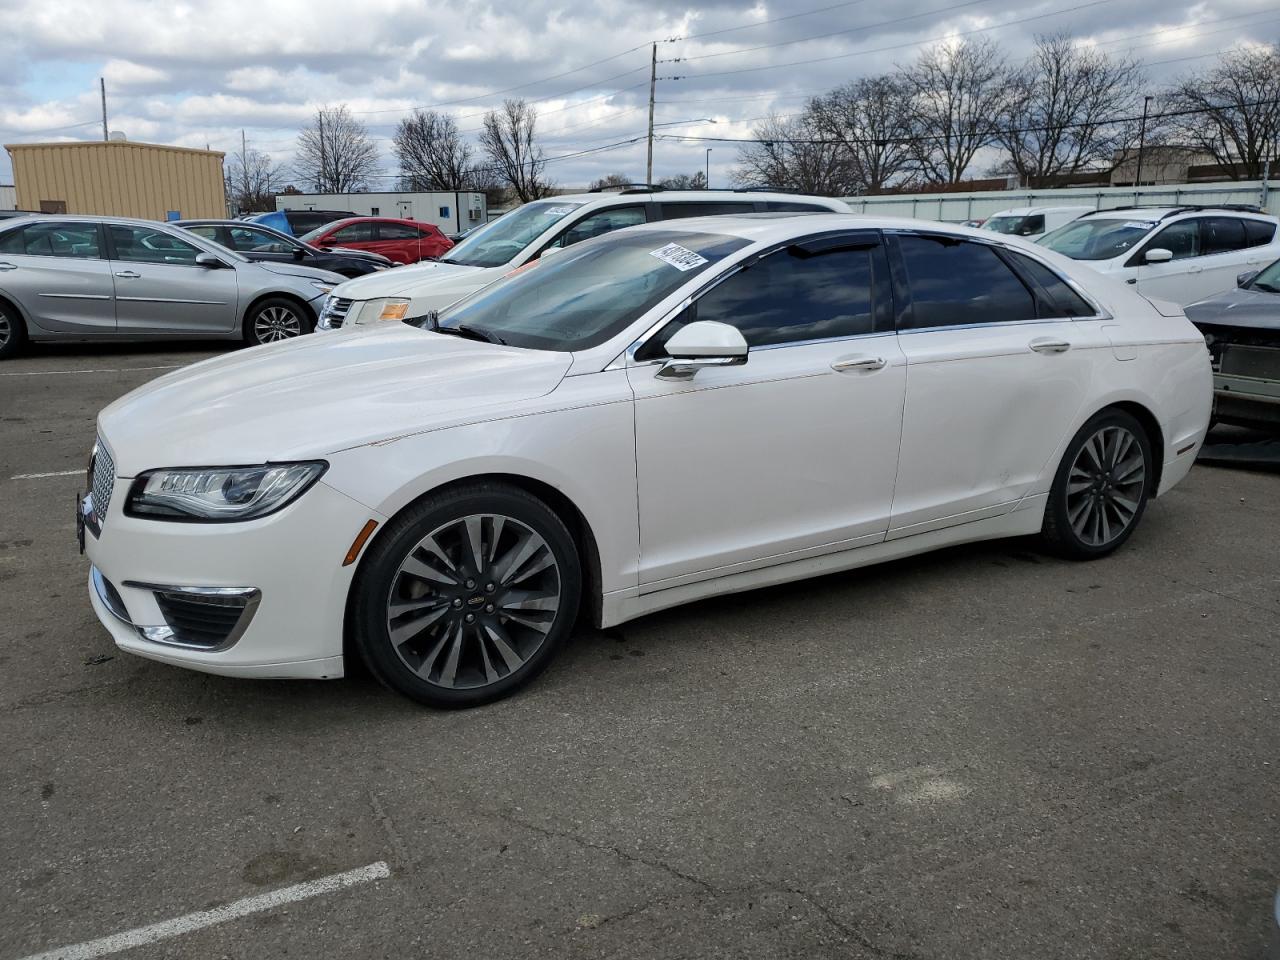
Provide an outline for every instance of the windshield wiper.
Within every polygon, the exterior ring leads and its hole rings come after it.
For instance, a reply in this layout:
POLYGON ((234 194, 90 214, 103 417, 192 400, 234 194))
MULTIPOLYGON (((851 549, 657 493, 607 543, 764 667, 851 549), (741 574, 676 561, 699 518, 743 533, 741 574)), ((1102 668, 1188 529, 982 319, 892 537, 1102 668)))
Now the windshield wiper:
POLYGON ((1280 289, 1268 283, 1259 281, 1255 279, 1250 285, 1253 289, 1260 289, 1272 293, 1280 293, 1280 289))
POLYGON ((460 324, 450 327, 439 326, 438 321, 433 328, 434 332, 462 337, 468 339, 500 345, 507 345, 503 339, 492 333, 466 324, 460 324))

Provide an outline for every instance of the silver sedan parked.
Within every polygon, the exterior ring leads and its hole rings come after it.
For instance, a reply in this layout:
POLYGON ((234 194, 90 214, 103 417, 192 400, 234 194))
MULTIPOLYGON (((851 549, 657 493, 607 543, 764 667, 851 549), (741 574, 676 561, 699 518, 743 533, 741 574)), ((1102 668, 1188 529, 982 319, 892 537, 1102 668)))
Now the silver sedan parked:
POLYGON ((296 337, 313 329, 321 302, 342 275, 294 264, 256 263, 231 250, 174 227, 150 221, 100 217, 32 215, 0 224, 0 360, 15 354, 26 340, 73 340, 177 338, 227 339, 259 344, 296 337))

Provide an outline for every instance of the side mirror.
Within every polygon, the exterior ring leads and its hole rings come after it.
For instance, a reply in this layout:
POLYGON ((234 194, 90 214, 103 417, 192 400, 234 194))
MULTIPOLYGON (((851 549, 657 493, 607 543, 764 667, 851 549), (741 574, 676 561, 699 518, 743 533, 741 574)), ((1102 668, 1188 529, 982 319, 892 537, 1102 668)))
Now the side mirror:
POLYGON ((1242 273, 1237 275, 1236 280, 1237 287, 1242 288, 1247 288, 1258 275, 1260 271, 1255 270, 1242 273))
POLYGON ((666 349, 670 357, 660 368, 656 375, 659 379, 676 380, 689 380, 702 368, 742 365, 747 362, 749 348, 740 331, 727 324, 714 321, 694 321, 676 332, 666 343, 666 349))
POLYGON ((197 254, 195 261, 195 265, 211 269, 221 269, 227 266, 224 262, 212 253, 202 252, 197 254))
POLYGON ((1164 248, 1153 248, 1147 250, 1144 256, 1145 262, 1152 264, 1170 262, 1173 258, 1173 252, 1164 248))
POLYGON ((300 261, 306 258, 307 254, 306 248, 298 246, 292 247, 292 256, 294 260, 300 261))

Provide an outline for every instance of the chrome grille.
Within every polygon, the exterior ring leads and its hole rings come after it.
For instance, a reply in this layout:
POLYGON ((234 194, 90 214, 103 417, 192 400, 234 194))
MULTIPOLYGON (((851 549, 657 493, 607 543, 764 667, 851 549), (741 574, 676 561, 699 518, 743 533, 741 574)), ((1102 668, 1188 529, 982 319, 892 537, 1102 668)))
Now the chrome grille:
POLYGON ((322 318, 329 327, 336 328, 342 327, 353 303, 352 299, 329 296, 326 300, 322 313, 322 318))
POLYGON ((115 469, 112 457, 104 442, 99 438, 94 450, 92 467, 91 490, 93 499, 94 511, 100 523, 105 519, 110 501, 115 477, 115 469))

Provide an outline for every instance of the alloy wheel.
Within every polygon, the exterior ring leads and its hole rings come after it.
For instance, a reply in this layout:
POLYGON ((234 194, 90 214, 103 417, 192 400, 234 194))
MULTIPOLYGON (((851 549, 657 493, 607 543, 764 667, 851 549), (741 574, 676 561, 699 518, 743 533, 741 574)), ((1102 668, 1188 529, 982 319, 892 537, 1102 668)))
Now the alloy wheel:
POLYGON ((1101 547, 1119 538, 1133 523, 1141 508, 1146 481, 1146 459, 1142 444, 1128 428, 1116 425, 1108 425, 1100 428, 1084 442, 1071 466, 1066 485, 1067 519, 1077 537, 1088 546, 1101 547))
POLYGON ((254 323, 255 338, 261 344, 276 342, 301 336, 302 330, 302 321, 298 313, 285 306, 267 306, 258 313, 254 323))
POLYGON ((546 540, 528 525, 511 517, 486 513, 451 520, 432 531, 410 550, 392 579, 387 604, 386 625, 391 644, 400 660, 419 677, 436 686, 452 689, 473 689, 492 685, 520 669, 542 647, 555 621, 562 597, 562 578, 556 558, 546 540))
POLYGON ((2 311, 0 311, 0 349, 3 349, 9 342, 13 335, 13 326, 7 315, 2 311))

